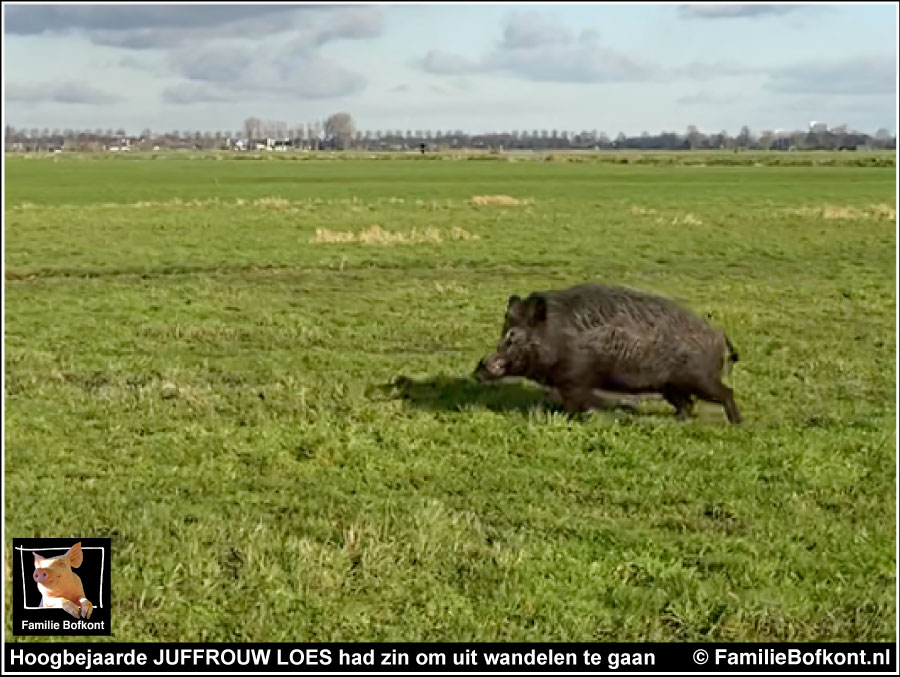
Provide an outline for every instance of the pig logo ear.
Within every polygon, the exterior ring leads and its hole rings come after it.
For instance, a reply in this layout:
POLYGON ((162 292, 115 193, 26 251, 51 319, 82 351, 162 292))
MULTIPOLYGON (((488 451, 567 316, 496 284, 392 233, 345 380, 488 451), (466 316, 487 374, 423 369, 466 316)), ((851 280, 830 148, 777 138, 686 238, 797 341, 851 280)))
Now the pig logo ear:
POLYGON ((69 561, 71 568, 76 568, 80 567, 83 561, 83 555, 80 541, 73 546, 69 550, 64 556, 69 561))
POLYGON ((34 560, 34 565, 36 568, 40 566, 40 562, 45 558, 36 552, 33 552, 34 560))

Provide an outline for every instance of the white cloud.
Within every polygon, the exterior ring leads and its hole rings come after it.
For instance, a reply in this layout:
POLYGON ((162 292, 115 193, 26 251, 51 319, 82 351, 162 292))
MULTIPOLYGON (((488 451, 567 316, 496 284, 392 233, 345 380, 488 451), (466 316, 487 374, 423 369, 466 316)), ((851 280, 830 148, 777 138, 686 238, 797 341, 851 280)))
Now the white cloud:
POLYGON ((286 51, 261 47, 255 49, 217 46, 201 47, 178 50, 171 55, 170 64, 173 71, 188 81, 167 87, 163 93, 165 102, 180 104, 223 101, 236 101, 249 98, 272 100, 330 98, 360 92, 366 86, 366 79, 360 74, 344 68, 339 64, 304 48, 286 51))
POLYGON ((811 5, 793 4, 739 4, 731 3, 725 4, 705 3, 703 4, 684 4, 679 6, 678 11, 681 17, 691 19, 723 19, 760 18, 781 15, 810 9, 811 5))
POLYGON ((721 94, 704 91, 700 91, 685 95, 678 98, 675 102, 681 105, 723 106, 732 104, 740 100, 740 96, 733 94, 721 94))
POLYGON ((817 62, 808 62, 781 68, 771 71, 771 80, 766 86, 770 91, 794 94, 854 94, 858 95, 879 94, 896 94, 896 63, 894 57, 882 56, 869 56, 817 62))
POLYGON ((430 50, 421 61, 421 67, 427 72, 440 75, 456 75, 476 73, 485 70, 484 64, 472 61, 462 56, 451 54, 437 50, 430 50))
POLYGON ((653 69, 649 65, 602 45, 596 31, 585 29, 578 35, 551 17, 537 12, 520 12, 507 17, 500 42, 477 60, 436 50, 430 51, 420 63, 425 72, 442 75, 456 75, 480 73, 504 73, 527 80, 546 82, 567 82, 590 83, 643 81, 651 78, 653 69))
POLYGON ((293 5, 208 5, 140 5, 134 6, 112 5, 17 5, 6 8, 6 32, 13 35, 31 35, 48 33, 81 32, 96 44, 137 50, 159 48, 169 48, 220 39, 256 39, 289 32, 301 34, 320 45, 332 40, 366 38, 378 35, 383 30, 380 8, 363 6, 293 5))
POLYGON ((565 26, 556 18, 549 14, 534 12, 518 12, 513 14, 508 18, 503 31, 502 49, 511 49, 530 48, 550 44, 564 44, 572 42, 574 36, 571 30, 565 26))
POLYGON ((99 89, 89 84, 76 82, 46 82, 25 84, 7 83, 5 90, 5 100, 10 101, 28 103, 35 103, 50 102, 66 104, 103 105, 114 103, 121 100, 119 96, 99 89))

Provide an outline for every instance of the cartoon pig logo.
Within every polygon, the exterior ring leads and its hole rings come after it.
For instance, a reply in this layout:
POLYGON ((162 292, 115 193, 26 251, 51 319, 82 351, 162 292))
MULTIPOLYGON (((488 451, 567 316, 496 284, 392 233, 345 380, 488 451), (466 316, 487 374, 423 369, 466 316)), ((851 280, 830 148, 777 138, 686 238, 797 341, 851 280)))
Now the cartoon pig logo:
POLYGON ((81 578, 71 570, 81 566, 83 559, 80 541, 61 556, 46 558, 35 552, 34 557, 35 568, 33 577, 42 595, 41 607, 55 607, 63 609, 75 618, 90 618, 94 605, 85 597, 81 578))

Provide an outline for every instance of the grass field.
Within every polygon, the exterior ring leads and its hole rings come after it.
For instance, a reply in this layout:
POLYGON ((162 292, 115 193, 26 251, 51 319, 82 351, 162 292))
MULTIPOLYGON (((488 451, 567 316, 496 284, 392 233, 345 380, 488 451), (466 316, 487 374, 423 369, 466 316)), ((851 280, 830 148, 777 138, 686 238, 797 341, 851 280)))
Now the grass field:
POLYGON ((11 604, 11 537, 110 536, 112 543, 113 640, 332 641, 894 640, 895 636, 896 216, 895 167, 736 166, 622 163, 309 159, 303 162, 162 157, 7 159, 5 241, 5 599, 11 604), (678 298, 728 332, 741 356, 730 380, 747 423, 727 426, 721 408, 702 404, 693 422, 677 423, 668 404, 644 402, 639 413, 604 412, 573 420, 542 404, 540 391, 528 384, 477 385, 468 378, 478 359, 497 344, 507 297, 590 280, 626 284, 678 298), (510 195, 516 204, 472 204, 483 195, 510 195))

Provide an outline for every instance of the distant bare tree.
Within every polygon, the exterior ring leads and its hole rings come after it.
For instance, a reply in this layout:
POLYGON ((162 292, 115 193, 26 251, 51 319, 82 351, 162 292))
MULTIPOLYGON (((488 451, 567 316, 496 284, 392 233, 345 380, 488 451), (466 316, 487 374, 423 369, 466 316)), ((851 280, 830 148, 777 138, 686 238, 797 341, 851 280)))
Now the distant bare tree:
POLYGON ((331 115, 325 121, 325 134, 327 139, 333 144, 335 148, 343 150, 350 146, 355 132, 355 124, 351 116, 347 113, 343 112, 339 112, 331 115))
POLYGON ((686 139, 691 150, 693 150, 701 147, 703 139, 703 136, 695 125, 688 125, 686 133, 686 139))
POLYGON ((245 137, 249 140, 256 138, 260 138, 262 134, 262 121, 256 117, 248 117, 243 124, 243 130, 245 137))

